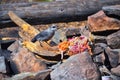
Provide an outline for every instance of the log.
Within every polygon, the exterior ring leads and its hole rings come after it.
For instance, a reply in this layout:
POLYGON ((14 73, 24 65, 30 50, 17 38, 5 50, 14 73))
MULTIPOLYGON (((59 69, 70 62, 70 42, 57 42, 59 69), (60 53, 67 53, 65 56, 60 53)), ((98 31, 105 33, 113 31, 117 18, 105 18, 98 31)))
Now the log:
POLYGON ((23 19, 31 24, 42 24, 46 23, 61 22, 78 21, 87 19, 87 15, 88 16, 94 13, 95 13, 100 10, 103 6, 112 5, 120 4, 120 0, 91 0, 87 1, 89 0, 72 0, 68 1, 64 1, 48 2, 43 2, 39 3, 35 2, 31 3, 21 3, 5 4, 1 4, 0 7, 0 28, 4 28, 6 26, 12 26, 12 22, 13 23, 10 19, 8 15, 8 11, 12 11, 20 17, 23 18, 23 19))
POLYGON ((115 5, 111 6, 104 6, 102 9, 108 16, 113 17, 119 19, 120 19, 120 5, 115 5))

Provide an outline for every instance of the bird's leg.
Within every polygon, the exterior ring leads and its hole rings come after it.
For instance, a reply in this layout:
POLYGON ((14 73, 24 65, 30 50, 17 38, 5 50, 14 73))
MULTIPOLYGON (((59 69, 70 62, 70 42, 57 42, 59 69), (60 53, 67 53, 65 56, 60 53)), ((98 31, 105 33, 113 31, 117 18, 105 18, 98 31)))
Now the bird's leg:
POLYGON ((61 50, 61 60, 63 60, 64 54, 63 50, 62 52, 61 50))
POLYGON ((47 42, 45 43, 49 45, 49 42, 48 41, 44 41, 47 42))
POLYGON ((39 41, 41 47, 43 47, 41 43, 41 41, 39 41))
POLYGON ((49 41, 45 41, 49 46, 51 41, 52 40, 47 40, 49 41))

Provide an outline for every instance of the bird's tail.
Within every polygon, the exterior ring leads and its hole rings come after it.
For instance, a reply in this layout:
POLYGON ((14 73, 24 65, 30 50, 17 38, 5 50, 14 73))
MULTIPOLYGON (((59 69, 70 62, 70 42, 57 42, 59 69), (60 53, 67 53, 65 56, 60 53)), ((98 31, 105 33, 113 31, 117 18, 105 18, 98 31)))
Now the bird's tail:
POLYGON ((32 42, 33 42, 33 43, 37 41, 36 38, 34 38, 30 41, 32 42))

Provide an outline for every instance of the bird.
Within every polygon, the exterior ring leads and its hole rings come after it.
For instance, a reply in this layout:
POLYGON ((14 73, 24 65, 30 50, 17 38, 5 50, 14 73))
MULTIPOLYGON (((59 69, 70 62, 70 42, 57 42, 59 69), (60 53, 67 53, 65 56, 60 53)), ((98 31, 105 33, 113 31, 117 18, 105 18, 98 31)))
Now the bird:
POLYGON ((54 35, 56 30, 57 30, 57 25, 53 25, 55 24, 51 25, 48 29, 44 30, 36 35, 31 41, 31 42, 36 43, 34 42, 39 41, 40 42, 41 41, 45 41, 46 42, 51 39, 54 35))

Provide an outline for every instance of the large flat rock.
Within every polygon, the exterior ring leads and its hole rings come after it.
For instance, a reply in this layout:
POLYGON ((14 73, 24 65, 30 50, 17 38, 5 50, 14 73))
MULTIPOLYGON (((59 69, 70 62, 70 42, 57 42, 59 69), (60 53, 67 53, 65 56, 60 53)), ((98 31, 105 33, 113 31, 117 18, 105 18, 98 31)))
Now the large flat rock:
POLYGON ((95 14, 88 17, 88 23, 90 26, 91 31, 93 32, 102 31, 111 30, 115 30, 120 29, 120 21, 117 19, 108 17, 108 15, 107 17, 103 11, 99 11, 99 12, 95 14))
POLYGON ((50 75, 51 75, 51 79, 54 80, 99 80, 100 75, 96 66, 93 62, 88 52, 84 52, 79 54, 78 54, 70 57, 70 58, 65 61, 67 62, 65 62, 58 67, 54 70, 52 71, 50 75))

